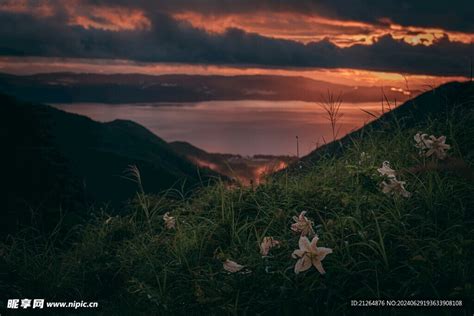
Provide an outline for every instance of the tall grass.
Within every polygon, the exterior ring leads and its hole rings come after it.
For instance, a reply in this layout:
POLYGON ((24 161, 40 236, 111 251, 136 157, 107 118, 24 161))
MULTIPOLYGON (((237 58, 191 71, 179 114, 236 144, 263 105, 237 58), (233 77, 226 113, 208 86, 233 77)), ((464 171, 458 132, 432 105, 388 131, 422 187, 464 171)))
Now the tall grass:
POLYGON ((333 137, 332 141, 336 140, 340 131, 340 126, 338 129, 338 124, 339 120, 343 117, 343 113, 339 112, 342 105, 342 98, 341 94, 336 95, 328 90, 327 95, 323 96, 323 101, 318 104, 326 113, 331 126, 332 136, 333 137))

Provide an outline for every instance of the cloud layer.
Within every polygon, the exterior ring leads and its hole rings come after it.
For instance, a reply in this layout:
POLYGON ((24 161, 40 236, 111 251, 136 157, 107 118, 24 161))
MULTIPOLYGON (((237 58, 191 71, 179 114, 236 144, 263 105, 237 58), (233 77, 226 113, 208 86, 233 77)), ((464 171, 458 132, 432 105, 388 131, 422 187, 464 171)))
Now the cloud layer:
POLYGON ((291 40, 274 38, 236 28, 229 28, 221 32, 209 32, 184 21, 175 19, 174 14, 181 12, 207 10, 207 14, 220 14, 241 13, 250 10, 267 10, 306 13, 317 12, 331 18, 372 23, 386 23, 387 19, 399 24, 436 27, 465 32, 474 30, 472 19, 462 19, 463 14, 469 14, 473 6, 466 1, 460 1, 459 5, 467 10, 457 10, 458 18, 451 17, 448 8, 440 2, 430 2, 430 9, 397 1, 386 1, 384 5, 369 8, 363 1, 353 1, 349 8, 340 1, 312 1, 290 2, 263 0, 256 9, 254 1, 230 1, 228 7, 221 1, 180 0, 155 2, 139 0, 131 4, 127 1, 76 1, 74 9, 69 8, 60 1, 51 1, 47 4, 52 7, 34 11, 28 1, 19 1, 13 6, 0 10, 0 56, 29 56, 125 59, 146 62, 169 62, 236 65, 255 65, 271 67, 298 67, 351 68, 420 74, 469 76, 470 60, 473 53, 472 44, 453 41, 446 35, 434 39, 431 45, 412 45, 403 40, 387 35, 374 38, 372 45, 354 45, 347 47, 340 47, 327 38, 307 43, 291 40), (444 19, 440 18, 443 10, 447 10, 444 19))
POLYGON ((148 11, 157 11, 171 13, 191 11, 216 15, 262 12, 266 13, 275 12, 291 12, 309 15, 317 15, 344 21, 357 21, 375 24, 385 23, 389 20, 394 23, 406 26, 415 26, 429 28, 441 28, 447 30, 474 33, 474 7, 471 0, 454 0, 450 1, 440 0, 423 1, 419 0, 387 0, 379 1, 357 0, 303 0, 293 1, 271 0, 166 0, 159 1, 139 0, 132 1, 120 0, 84 0, 80 3, 124 6, 144 9, 148 11))

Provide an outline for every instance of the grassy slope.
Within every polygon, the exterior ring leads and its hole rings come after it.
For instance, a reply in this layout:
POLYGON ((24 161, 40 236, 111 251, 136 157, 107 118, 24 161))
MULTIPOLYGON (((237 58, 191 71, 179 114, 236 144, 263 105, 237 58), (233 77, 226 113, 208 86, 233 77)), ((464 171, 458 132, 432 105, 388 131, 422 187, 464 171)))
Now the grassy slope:
POLYGON ((335 155, 340 155, 343 151, 342 149, 351 144, 354 138, 362 138, 367 131, 374 132, 389 132, 387 124, 395 124, 390 127, 405 128, 412 127, 431 118, 438 117, 445 117, 457 107, 467 106, 473 100, 473 85, 469 83, 451 82, 428 91, 404 103, 392 111, 386 112, 390 104, 384 106, 386 113, 379 119, 375 120, 356 131, 349 134, 343 137, 336 142, 332 142, 313 151, 302 159, 304 163, 312 164, 328 154, 335 155))
MULTIPOLYGON (((353 137, 345 150, 334 157, 326 155, 297 175, 292 173, 274 180, 253 190, 246 188, 228 188, 224 185, 203 188, 190 199, 168 196, 138 196, 128 215, 110 217, 104 214, 85 226, 75 228, 64 241, 55 235, 37 237, 30 230, 11 239, 1 247, 3 271, 10 271, 2 288, 11 297, 37 297, 99 300, 104 309, 115 314, 224 313, 271 313, 276 311, 295 314, 305 312, 341 315, 355 312, 349 306, 350 299, 394 298, 464 299, 465 305, 474 300, 474 249, 474 183, 469 176, 474 164, 474 106, 471 93, 468 98, 446 100, 448 109, 406 125, 410 118, 387 119, 376 128, 365 130, 362 138, 353 137), (291 217, 303 210, 309 211, 307 216, 314 220, 320 240, 319 245, 331 248, 335 251, 322 262, 327 272, 323 277, 313 269, 295 276, 293 270, 294 261, 289 254, 297 248, 298 238, 290 229, 291 217), (451 148, 448 162, 439 164, 419 156, 413 142, 413 135, 420 130, 437 135, 446 135, 451 148), (389 160, 413 195, 408 199, 387 196, 381 193, 378 185, 382 180, 375 172, 384 160, 389 160), (280 248, 271 250, 271 257, 262 259, 257 248, 263 236, 272 236, 283 242, 280 248), (228 258, 245 265, 253 272, 246 274, 226 274, 222 268, 222 261, 228 258), (177 230, 165 230, 161 217, 167 210, 178 219, 177 230), (370 155, 369 160, 359 163, 362 151, 370 155)), ((414 310, 404 309, 393 310, 392 316, 423 313, 470 314, 465 307, 464 311, 453 309, 414 310)))

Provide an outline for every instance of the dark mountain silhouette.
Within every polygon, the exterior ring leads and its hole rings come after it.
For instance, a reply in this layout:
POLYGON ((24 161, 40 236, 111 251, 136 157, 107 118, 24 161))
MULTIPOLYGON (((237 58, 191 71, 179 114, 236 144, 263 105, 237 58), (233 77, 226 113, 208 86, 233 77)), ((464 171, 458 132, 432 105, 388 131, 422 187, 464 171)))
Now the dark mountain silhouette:
POLYGON ((103 202, 117 205, 134 196, 138 188, 137 184, 124 178, 124 171, 131 165, 136 165, 141 172, 144 190, 148 192, 157 192, 173 187, 180 188, 188 188, 217 174, 208 170, 201 169, 178 154, 164 141, 140 125, 130 121, 118 120, 107 123, 100 123, 83 116, 67 113, 45 105, 22 102, 12 97, 0 94, 0 131, 2 150, 3 181, 6 206, 0 214, 2 223, 9 225, 29 220, 34 212, 44 213, 50 208, 57 211, 58 207, 85 211, 87 202, 103 202))
MULTIPOLYGON (((0 91, 38 102, 60 103, 83 102, 110 103, 169 102, 191 102, 213 100, 285 100, 322 101, 323 97, 329 90, 337 94, 341 93, 345 102, 361 102, 380 101, 381 95, 380 87, 354 87, 301 77, 262 75, 223 76, 209 75, 161 75, 157 76, 138 74, 86 74, 64 73, 50 73, 25 76, 18 76, 6 74, 0 74, 0 91)), ((384 91, 390 100, 406 100, 408 96, 388 88, 384 91)))

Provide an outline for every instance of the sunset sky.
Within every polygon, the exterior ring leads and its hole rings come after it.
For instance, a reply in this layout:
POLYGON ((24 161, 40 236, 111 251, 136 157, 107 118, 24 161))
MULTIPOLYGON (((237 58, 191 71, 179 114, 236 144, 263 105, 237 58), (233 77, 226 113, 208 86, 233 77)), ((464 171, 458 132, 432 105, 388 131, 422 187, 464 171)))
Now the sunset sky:
POLYGON ((273 0, 202 0, 136 1, 114 0, 0 0, 0 71, 20 74, 55 71, 96 72, 111 73, 119 72, 217 74, 272 74, 299 75, 330 81, 357 85, 404 84, 406 79, 416 85, 433 85, 450 80, 470 77, 470 65, 473 53, 474 25, 474 7, 471 0, 449 1, 379 1, 307 0, 295 1, 273 0))

